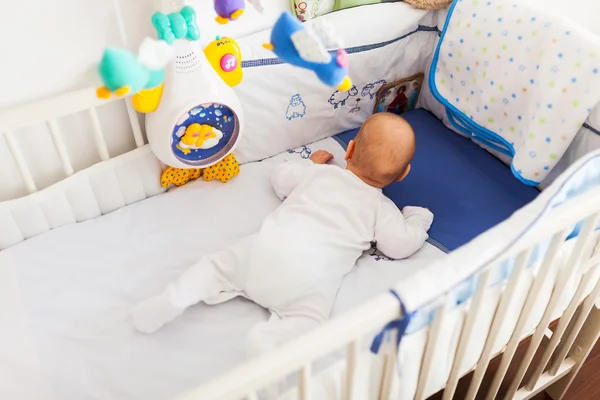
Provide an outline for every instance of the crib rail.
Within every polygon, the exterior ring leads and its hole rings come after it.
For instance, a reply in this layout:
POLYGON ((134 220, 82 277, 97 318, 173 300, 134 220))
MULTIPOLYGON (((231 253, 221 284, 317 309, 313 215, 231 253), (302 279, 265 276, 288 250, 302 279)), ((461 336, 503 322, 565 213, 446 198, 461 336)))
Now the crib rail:
POLYGON ((145 142, 137 113, 133 107, 130 98, 122 99, 115 98, 109 101, 98 99, 94 88, 87 88, 21 106, 0 110, 0 136, 4 136, 8 148, 20 173, 27 191, 31 193, 38 191, 38 187, 33 177, 29 164, 20 147, 17 139, 18 131, 42 123, 46 124, 62 167, 65 177, 72 175, 74 170, 59 123, 60 119, 86 110, 92 127, 93 139, 101 161, 111 158, 100 119, 97 112, 98 108, 108 103, 117 101, 125 103, 131 131, 137 148, 143 146, 145 142))
MULTIPOLYGON (((465 316, 443 393, 443 399, 527 399, 546 389, 558 398, 563 396, 600 333, 600 310, 595 306, 600 290, 600 241, 596 228, 600 220, 600 187, 558 206, 506 252, 490 262, 477 272, 477 282, 473 294, 464 309, 465 316), (513 268, 503 286, 479 360, 470 369, 464 370, 463 362, 482 311, 482 300, 489 294, 492 270, 507 260, 514 260, 513 268), (527 274, 534 276, 511 335, 499 352, 496 345, 501 326, 505 323, 518 284, 527 274), (533 331, 527 331, 527 325, 544 287, 552 287, 549 301, 543 305, 543 314, 533 331), (467 394, 457 394, 458 380, 468 373, 473 373, 467 394), (501 357, 499 365, 495 370, 491 384, 483 384, 491 360, 497 356, 501 357), (517 348, 525 338, 529 338, 529 346, 522 360, 515 358, 517 348), (558 308, 567 292, 568 282, 575 282, 576 291, 568 298, 566 308, 558 308), (582 221, 582 226, 576 238, 566 240, 573 228, 574 221, 582 221), (546 249, 532 268, 532 254, 543 245, 546 249), (519 363, 515 376, 506 375, 512 363, 519 363), (561 317, 553 331, 547 329, 557 314, 561 317), (542 353, 539 363, 533 363, 534 355, 542 353)), ((338 399, 357 399, 352 390, 357 380, 357 360, 368 351, 360 346, 361 340, 399 317, 400 313, 396 298, 390 294, 384 294, 361 307, 282 347, 278 351, 247 362, 229 373, 186 394, 180 400, 213 400, 256 399, 261 390, 292 373, 298 373, 297 397, 285 398, 311 399, 315 376, 311 370, 316 361, 332 353, 345 349, 343 381, 338 399)), ((423 354, 414 398, 421 400, 432 394, 430 382, 432 368, 441 338, 441 329, 453 300, 449 293, 438 299, 423 354)), ((383 366, 379 371, 377 399, 399 398, 393 390, 398 368, 416 368, 412 365, 397 365, 397 350, 393 339, 386 350, 378 352, 383 366)), ((468 244, 455 253, 476 255, 477 249, 468 244)))

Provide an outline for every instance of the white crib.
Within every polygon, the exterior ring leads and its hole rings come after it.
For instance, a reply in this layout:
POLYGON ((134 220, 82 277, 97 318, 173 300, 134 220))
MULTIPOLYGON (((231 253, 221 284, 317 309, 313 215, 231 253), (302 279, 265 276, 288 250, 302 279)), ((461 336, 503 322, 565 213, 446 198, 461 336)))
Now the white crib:
MULTIPOLYGON (((405 337, 399 346, 417 346, 419 356, 406 363, 398 351, 395 330, 383 328, 405 318, 394 293, 384 293, 270 354, 251 360, 179 397, 183 400, 258 400, 263 389, 292 375, 295 385, 281 399, 390 399, 405 396, 400 387, 399 374, 416 376, 413 399, 424 399, 442 389, 444 399, 453 399, 460 377, 473 373, 466 399, 497 398, 527 399, 544 390, 554 399, 563 398, 600 335, 600 241, 596 229, 600 220, 600 186, 591 184, 600 166, 600 149, 581 158, 572 165, 529 205, 520 210, 509 219, 443 258, 428 265, 395 288, 402 292, 421 287, 434 277, 435 287, 420 296, 419 304, 406 304, 410 309, 427 308, 433 317, 431 323, 420 332, 421 342, 405 337), (456 308, 456 288, 468 279, 474 284, 472 294, 456 308), (448 359, 448 370, 442 386, 432 379, 439 357, 448 359), (481 385, 490 361, 499 354, 501 358, 490 385, 481 385), (377 354, 372 354, 367 347, 382 329, 385 343, 377 354), (466 361, 476 339, 482 343, 474 365, 466 361), (525 356, 514 359, 517 348, 526 338, 529 342, 525 356), (505 279, 492 284, 498 270, 509 271, 505 279), (505 379, 510 364, 517 365, 515 376, 505 379), (580 221, 579 234, 575 237, 565 240, 580 221), (489 298, 494 310, 489 314, 484 302, 489 298), (502 238, 519 238, 501 246, 502 238), (454 323, 458 329, 446 328, 454 323)), ((115 100, 126 112, 136 148, 123 155, 110 154, 98 110, 105 102, 96 99, 94 89, 87 89, 0 112, 0 130, 15 161, 29 196, 0 203, 0 249, 4 249, 50 230, 93 219, 164 192, 158 178, 162 166, 149 150, 138 117, 128 100, 115 100), (17 131, 45 122, 59 158, 64 180, 40 191, 16 138, 17 131), (84 111, 101 163, 75 173, 59 119, 84 111), (137 172, 125 183, 108 181, 103 174, 134 163, 137 172), (92 182, 90 193, 78 189, 75 195, 83 199, 75 208, 70 197, 82 181, 92 182), (65 213, 59 196, 71 201, 72 213, 65 213), (19 211, 25 207, 41 211, 25 215, 19 211)), ((434 23, 440 16, 431 13, 418 15, 415 20, 434 23)), ((426 55, 408 68, 422 69, 426 55)), ((433 100, 425 98, 421 103, 427 107, 433 100)), ((0 267, 5 261, 0 250, 0 267)), ((436 42, 430 35, 425 43, 436 42)), ((250 89, 242 88, 242 98, 250 89)), ((425 42, 417 41, 411 45, 420 46, 425 42)), ((0 316, 10 315, 1 308, 0 316)), ((21 398, 28 398, 24 387, 21 398)), ((356 120, 341 124, 356 125, 356 120)))

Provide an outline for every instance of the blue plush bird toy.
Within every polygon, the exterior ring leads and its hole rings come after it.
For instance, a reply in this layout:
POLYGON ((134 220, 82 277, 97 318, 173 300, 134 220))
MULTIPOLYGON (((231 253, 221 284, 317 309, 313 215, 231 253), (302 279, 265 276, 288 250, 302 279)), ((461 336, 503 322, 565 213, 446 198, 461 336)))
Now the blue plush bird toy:
POLYGON ((352 88, 352 82, 348 75, 348 69, 349 65, 346 50, 340 48, 341 43, 336 39, 332 28, 323 20, 319 19, 312 23, 302 23, 289 12, 284 12, 273 27, 271 35, 271 43, 263 45, 264 47, 273 51, 281 60, 292 65, 314 71, 320 80, 326 85, 346 91, 352 88), (339 48, 333 55, 327 51, 327 47, 339 48))

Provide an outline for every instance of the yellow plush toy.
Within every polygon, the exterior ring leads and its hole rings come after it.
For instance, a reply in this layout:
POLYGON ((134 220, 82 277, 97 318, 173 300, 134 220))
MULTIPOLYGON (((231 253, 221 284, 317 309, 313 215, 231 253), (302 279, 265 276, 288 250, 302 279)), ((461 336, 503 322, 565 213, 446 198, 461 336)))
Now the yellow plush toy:
POLYGON ((229 154, 222 160, 213 166, 203 169, 181 169, 170 167, 166 168, 161 177, 161 185, 166 188, 172 185, 182 186, 193 180, 198 179, 201 175, 205 181, 219 180, 224 183, 229 181, 234 177, 238 175, 240 170, 238 162, 233 154, 229 154))

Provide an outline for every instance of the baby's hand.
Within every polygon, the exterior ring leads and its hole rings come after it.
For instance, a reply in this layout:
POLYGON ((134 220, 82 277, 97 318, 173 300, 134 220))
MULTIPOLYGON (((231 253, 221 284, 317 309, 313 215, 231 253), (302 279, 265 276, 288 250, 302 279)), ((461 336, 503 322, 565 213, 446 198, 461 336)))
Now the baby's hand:
POLYGON ((330 153, 326 151, 322 150, 318 150, 310 156, 310 159, 313 163, 318 164, 325 164, 327 163, 335 157, 330 153))

